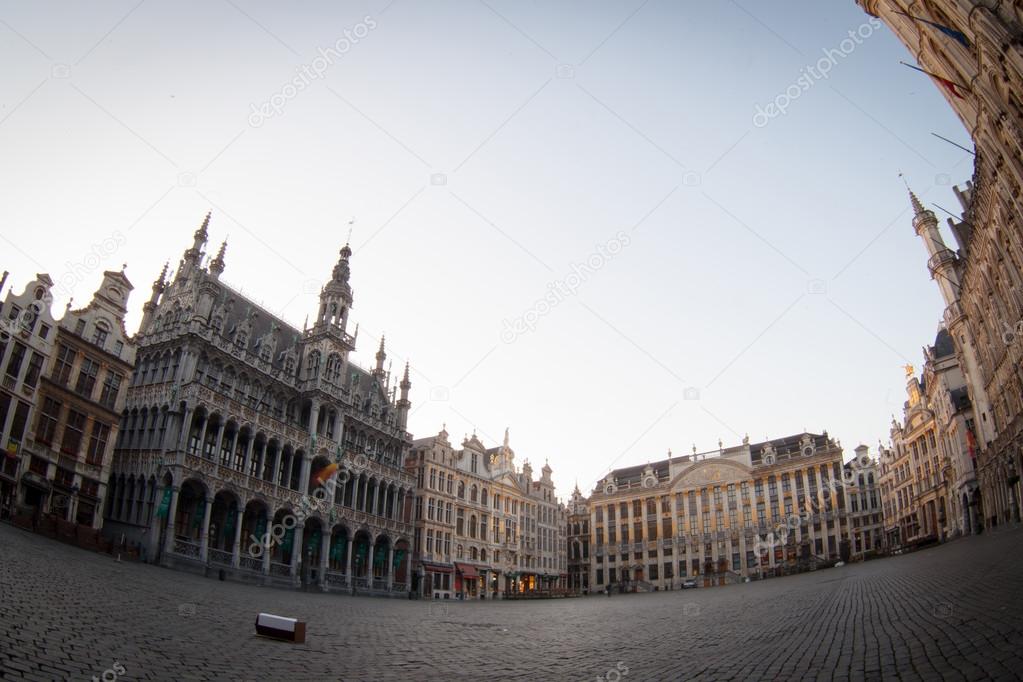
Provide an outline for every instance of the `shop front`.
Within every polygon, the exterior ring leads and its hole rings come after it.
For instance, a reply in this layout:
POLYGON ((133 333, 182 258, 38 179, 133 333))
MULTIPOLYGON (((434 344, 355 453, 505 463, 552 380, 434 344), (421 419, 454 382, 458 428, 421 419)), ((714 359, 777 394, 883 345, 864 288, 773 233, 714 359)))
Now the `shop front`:
POLYGON ((450 565, 427 562, 422 562, 423 574, 422 595, 428 599, 452 599, 452 584, 454 576, 454 567, 450 565))
POLYGON ((475 566, 468 564, 456 562, 455 565, 456 572, 455 585, 455 593, 464 599, 475 599, 479 597, 480 591, 480 575, 475 566))

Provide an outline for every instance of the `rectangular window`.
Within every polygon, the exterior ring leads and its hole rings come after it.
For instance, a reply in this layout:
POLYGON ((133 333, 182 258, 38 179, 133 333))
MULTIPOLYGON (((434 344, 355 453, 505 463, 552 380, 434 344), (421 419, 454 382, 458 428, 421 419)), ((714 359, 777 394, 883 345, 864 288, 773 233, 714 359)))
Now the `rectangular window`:
POLYGON ((69 381, 70 375, 75 357, 75 352, 69 347, 62 345, 58 345, 53 373, 53 380, 58 384, 66 386, 69 381))
POLYGON ((18 402, 12 422, 9 437, 12 440, 21 443, 23 439, 24 433, 27 425, 30 407, 28 403, 18 401, 18 402))
POLYGON ((662 537, 667 539, 672 537, 672 522, 671 518, 662 518, 662 537))
POLYGON ((67 421, 64 431, 61 447, 62 452, 72 456, 77 457, 81 442, 84 430, 86 418, 85 414, 69 409, 67 421))
POLYGON ((108 371, 105 378, 100 398, 100 403, 110 409, 114 409, 115 407, 119 390, 123 377, 119 374, 108 371))
POLYGON ((16 341, 9 358, 6 370, 6 374, 16 380, 19 376, 22 364, 27 351, 27 347, 16 341))
POLYGON ((91 397, 98 373, 99 367, 99 363, 86 356, 83 360, 76 383, 75 390, 78 393, 88 398, 91 397))
POLYGON ((44 400, 41 412, 36 424, 36 440, 41 443, 48 444, 52 443, 60 416, 61 407, 61 403, 47 396, 44 400))
POLYGON ((33 351, 29 363, 24 382, 25 386, 32 387, 34 388, 37 384, 41 371, 43 363, 43 356, 33 351))
POLYGON ((108 337, 108 331, 102 328, 97 324, 94 330, 92 341, 93 345, 97 346, 98 348, 103 349, 108 337))
POLYGON ((659 578, 658 564, 654 563, 648 565, 649 579, 652 580, 658 580, 659 578))

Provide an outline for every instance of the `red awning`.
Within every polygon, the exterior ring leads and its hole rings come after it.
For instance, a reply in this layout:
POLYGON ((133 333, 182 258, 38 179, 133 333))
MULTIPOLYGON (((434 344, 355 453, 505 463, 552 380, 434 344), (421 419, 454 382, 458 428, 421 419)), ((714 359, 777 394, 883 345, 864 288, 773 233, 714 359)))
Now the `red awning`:
POLYGON ((423 569, 427 572, 438 573, 453 573, 454 569, 450 566, 426 562, 422 562, 423 569))
POLYGON ((466 578, 477 578, 478 574, 475 567, 471 565, 462 563, 458 563, 456 562, 455 566, 462 575, 466 578))

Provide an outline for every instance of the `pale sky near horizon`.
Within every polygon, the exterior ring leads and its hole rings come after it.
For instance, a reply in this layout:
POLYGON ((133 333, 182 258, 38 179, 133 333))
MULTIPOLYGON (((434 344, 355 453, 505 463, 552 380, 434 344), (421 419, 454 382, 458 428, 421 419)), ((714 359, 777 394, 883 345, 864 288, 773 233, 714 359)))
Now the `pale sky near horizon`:
POLYGON ((166 260, 174 267, 208 209, 212 251, 229 235, 224 279, 296 325, 315 312, 318 287, 329 277, 352 220, 353 323, 362 325, 355 362, 371 367, 379 335, 385 332, 396 373, 408 358, 413 368, 411 432, 419 439, 446 427, 456 442, 475 428, 487 445, 498 444, 509 426, 517 463, 549 461, 562 499, 577 481, 585 493, 610 469, 716 447, 823 429, 842 441, 847 459, 860 441, 875 450, 905 398, 903 364, 922 365, 922 346, 933 342, 944 304, 928 273, 900 171, 925 203, 959 211, 951 186, 971 179, 972 156, 930 134, 937 133, 970 147, 968 135, 930 79, 897 63, 913 59, 885 26, 875 30, 854 0, 767 2, 513 2, 506 0, 416 3, 409 0, 292 4, 239 0, 171 3, 131 0, 90 4, 0 1, 0 267, 18 292, 37 271, 68 281, 78 304, 90 298, 104 270, 122 266, 134 285, 128 329, 135 331, 152 282, 166 260), (839 51, 850 30, 868 36, 837 57, 826 78, 803 76, 828 50, 839 51), (119 232, 125 240, 91 272, 76 268, 97 244, 119 232), (754 114, 794 85, 785 114, 754 123, 754 114), (304 68, 323 71, 299 91, 285 88, 304 68), (317 50, 336 46, 347 30, 354 39, 325 64, 317 50), (535 324, 523 334, 508 332, 523 317, 535 324), (252 113, 271 100, 278 108, 261 117, 252 113))

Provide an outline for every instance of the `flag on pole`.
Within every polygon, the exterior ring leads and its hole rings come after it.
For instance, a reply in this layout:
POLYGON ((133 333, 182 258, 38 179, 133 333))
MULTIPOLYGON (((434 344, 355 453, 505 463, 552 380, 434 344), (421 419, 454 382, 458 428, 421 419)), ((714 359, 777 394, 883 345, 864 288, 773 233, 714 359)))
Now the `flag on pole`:
POLYGON ((926 74, 937 80, 951 94, 960 99, 966 99, 959 91, 961 89, 966 92, 970 92, 969 88, 965 86, 956 83, 943 77, 915 66, 900 61, 901 64, 926 74))
POLYGON ((961 32, 947 26, 912 15, 897 10, 896 13, 910 18, 914 20, 931 26, 957 41, 965 47, 970 49, 970 43, 966 36, 961 32))

